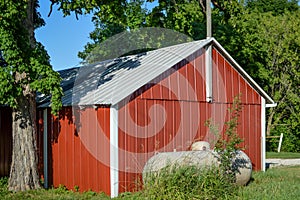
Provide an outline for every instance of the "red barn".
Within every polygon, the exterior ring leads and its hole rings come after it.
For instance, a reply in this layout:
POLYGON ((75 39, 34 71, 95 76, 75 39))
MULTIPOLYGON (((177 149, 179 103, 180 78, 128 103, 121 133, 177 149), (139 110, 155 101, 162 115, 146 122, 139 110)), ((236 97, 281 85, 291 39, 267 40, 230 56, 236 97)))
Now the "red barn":
POLYGON ((39 150, 41 173, 45 180, 45 185, 50 184, 56 186, 62 184, 71 190, 77 185, 81 191, 89 190, 102 191, 114 197, 121 192, 136 190, 139 186, 140 176, 146 161, 157 152, 180 151, 188 150, 193 141, 202 140, 209 141, 213 147, 218 136, 211 134, 205 124, 206 120, 211 120, 219 129, 222 134, 225 129, 224 123, 231 117, 227 109, 232 105, 234 97, 240 96, 242 107, 239 119, 238 133, 245 140, 242 144, 246 152, 251 159, 255 170, 265 170, 265 108, 277 105, 261 88, 232 58, 214 38, 181 44, 131 56, 114 59, 83 67, 64 70, 60 72, 63 79, 62 84, 65 94, 63 98, 63 107, 57 118, 50 114, 49 102, 47 97, 40 97, 38 116, 38 130, 39 150))

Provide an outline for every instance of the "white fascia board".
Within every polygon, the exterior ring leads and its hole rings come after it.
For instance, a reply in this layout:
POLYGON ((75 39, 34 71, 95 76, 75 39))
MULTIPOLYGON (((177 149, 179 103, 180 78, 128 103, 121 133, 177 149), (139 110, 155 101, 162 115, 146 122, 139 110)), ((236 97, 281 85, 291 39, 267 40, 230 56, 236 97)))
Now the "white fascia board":
POLYGON ((118 159, 119 161, 118 152, 118 106, 116 105, 110 107, 110 185, 111 197, 113 198, 118 196, 119 188, 119 166, 118 159))

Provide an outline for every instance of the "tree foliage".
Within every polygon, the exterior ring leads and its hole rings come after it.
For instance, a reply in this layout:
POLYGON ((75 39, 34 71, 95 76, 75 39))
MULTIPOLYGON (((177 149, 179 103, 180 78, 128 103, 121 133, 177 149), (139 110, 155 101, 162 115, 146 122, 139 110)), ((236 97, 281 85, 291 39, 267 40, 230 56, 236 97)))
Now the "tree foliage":
MULTIPOLYGON (((95 26, 95 30, 90 33, 90 37, 93 41, 93 43, 88 43, 85 47, 85 51, 78 54, 80 58, 86 59, 90 55, 92 50, 99 44, 103 42, 107 39, 117 34, 124 32, 140 27, 142 27, 146 17, 146 10, 142 8, 143 0, 139 0, 135 1, 120 1, 112 2, 109 4, 102 6, 102 9, 97 10, 94 15, 93 20, 95 26)), ((105 50, 104 54, 111 54, 111 52, 106 52, 105 50)))
POLYGON ((39 5, 37 1, 30 0, 20 1, 0 1, 0 44, 1 56, 0 79, 0 104, 11 107, 12 109, 12 132, 13 138, 12 159, 9 182, 9 189, 15 191, 22 190, 35 189, 40 187, 39 178, 37 171, 36 132, 36 92, 40 92, 46 94, 51 94, 51 105, 53 113, 57 113, 61 106, 61 102, 62 90, 60 86, 60 77, 58 73, 53 71, 49 61, 49 57, 42 44, 36 41, 34 35, 34 29, 35 29, 45 24, 37 10, 39 5))
MULTIPOLYGON (((205 29, 204 22, 204 16, 197 0, 167 0, 161 1, 154 7, 151 10, 147 9, 147 4, 153 1, 137 0, 131 0, 123 2, 121 1, 115 2, 109 5, 106 5, 106 9, 102 10, 96 11, 93 20, 96 29, 89 35, 93 42, 87 44, 84 51, 78 54, 80 58, 87 60, 87 57, 92 53, 93 49, 107 39, 117 34, 126 32, 136 34, 136 29, 148 27, 157 27, 171 29, 185 34, 189 37, 197 36, 197 40, 206 35, 203 35, 205 29), (118 8, 118 12, 113 12, 111 11, 118 8)), ((157 40, 150 42, 152 47, 162 47, 162 42, 167 36, 163 35, 159 35, 157 40)), ((143 34, 140 34, 140 38, 147 37, 143 34)))
POLYGON ((246 3, 247 10, 248 9, 253 10, 260 13, 270 12, 274 15, 281 15, 285 13, 287 11, 293 12, 299 10, 299 6, 298 4, 299 0, 270 0, 266 1, 258 0, 247 0, 246 3))
MULTIPOLYGON (((4 105, 8 105, 13 108, 17 108, 17 98, 24 95, 24 92, 38 91, 45 94, 52 94, 52 109, 55 114, 61 106, 60 98, 62 95, 62 90, 60 86, 60 77, 58 73, 53 71, 49 61, 49 57, 42 44, 35 41, 34 36, 25 26, 27 17, 27 1, 22 1, 18 2, 12 1, 1 1, 0 6, 1 13, 0 16, 0 48, 2 52, 2 60, 6 65, 1 65, 0 72, 0 104, 4 105)), ((44 24, 44 22, 37 11, 38 5, 36 1, 35 6, 35 11, 33 16, 34 24, 33 28, 37 28, 44 24)))
POLYGON ((299 91, 300 79, 300 58, 299 53, 300 41, 299 39, 300 33, 298 29, 300 22, 299 18, 300 12, 296 9, 288 10, 290 3, 286 3, 286 7, 282 7, 284 14, 279 14, 279 11, 262 12, 258 10, 247 10, 247 14, 237 17, 230 22, 232 27, 235 27, 234 34, 228 37, 227 44, 228 49, 234 52, 238 61, 256 80, 278 104, 276 107, 268 109, 267 128, 267 134, 279 135, 284 132, 285 138, 283 146, 283 150, 290 151, 299 151, 300 138, 299 127, 300 123, 299 118, 300 89, 299 91))
POLYGON ((278 104, 276 107, 267 109, 267 135, 279 135, 284 132, 284 140, 282 148, 285 151, 300 151, 300 134, 299 130, 300 122, 299 107, 300 99, 299 84, 300 86, 299 65, 299 43, 299 32, 298 28, 300 24, 298 1, 278 0, 262 1, 264 0, 250 0, 245 2, 242 14, 235 15, 231 16, 230 20, 224 25, 225 29, 215 30, 215 36, 245 69, 249 73, 278 104))

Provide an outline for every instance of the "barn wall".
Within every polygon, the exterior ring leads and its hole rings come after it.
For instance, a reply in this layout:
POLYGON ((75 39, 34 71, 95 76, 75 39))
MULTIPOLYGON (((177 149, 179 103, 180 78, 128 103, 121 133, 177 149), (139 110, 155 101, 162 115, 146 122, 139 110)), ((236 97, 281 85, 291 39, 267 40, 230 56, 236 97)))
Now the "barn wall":
MULTIPOLYGON (((64 107, 60 112, 58 117, 50 115, 48 117, 48 129, 49 137, 48 162, 50 185, 59 186, 60 184, 64 185, 69 189, 74 189, 74 186, 78 186, 80 191, 88 191, 86 190, 102 191, 110 195, 110 190, 109 145, 109 122, 109 108, 103 107, 97 109, 90 107, 82 110, 69 107, 64 107)), ((42 124, 41 118, 40 123, 42 124)))
POLYGON ((241 145, 252 160, 253 166, 255 170, 259 170, 261 166, 260 117, 261 107, 259 94, 251 88, 247 82, 231 67, 229 62, 213 48, 213 102, 207 104, 205 94, 205 55, 203 50, 198 51, 193 55, 174 66, 170 71, 164 73, 151 83, 134 93, 128 102, 123 102, 119 112, 119 192, 138 189, 140 185, 141 173, 144 166, 148 159, 157 152, 167 152, 188 150, 193 142, 199 140, 204 140, 208 141, 213 145, 217 140, 216 136, 210 132, 204 122, 210 119, 213 123, 218 125, 224 137, 225 123, 231 118, 228 109, 232 104, 234 96, 241 95, 241 99, 242 109, 240 113, 238 133, 245 140, 241 145))
MULTIPOLYGON (((148 84, 151 87, 141 88, 140 95, 136 98, 145 99, 153 99, 166 100, 164 99, 179 101, 177 100, 188 101, 206 101, 205 92, 205 58, 204 49, 200 49, 192 55, 178 63, 169 70, 159 76, 148 84)), ((132 95, 135 96, 135 94, 132 95)))
MULTIPOLYGON (((242 108, 239 119, 238 133, 245 141, 241 145, 245 150, 245 151, 252 161, 253 167, 256 171, 261 169, 261 97, 235 69, 231 65, 222 54, 219 53, 217 49, 213 48, 212 54, 213 60, 213 103, 218 104, 232 104, 234 97, 240 97, 240 101, 242 108)), ((218 116, 218 113, 214 114, 218 116)), ((230 120, 228 118, 226 121, 230 120)))
POLYGON ((183 60, 168 71, 158 77, 146 86, 136 93, 133 93, 129 102, 123 103, 123 106, 119 110, 119 182, 120 180, 119 188, 120 192, 137 189, 140 184, 140 175, 147 160, 157 152, 183 151, 189 149, 191 144, 197 140, 204 139, 208 128, 204 125, 204 121, 210 117, 211 105, 205 103, 205 58, 204 49, 201 49, 191 56, 183 60))
POLYGON ((43 135, 44 130, 43 123, 43 110, 39 109, 37 111, 37 145, 38 163, 38 172, 42 180, 43 178, 44 180, 44 159, 43 150, 44 152, 43 135))
POLYGON ((12 156, 12 112, 10 108, 2 106, 1 108, 0 106, 0 177, 5 176, 9 176, 12 156))
POLYGON ((261 97, 247 82, 231 65, 217 50, 218 49, 213 48, 212 54, 213 60, 213 102, 218 103, 233 103, 233 98, 240 95, 241 103, 244 104, 250 104, 261 105, 261 97))

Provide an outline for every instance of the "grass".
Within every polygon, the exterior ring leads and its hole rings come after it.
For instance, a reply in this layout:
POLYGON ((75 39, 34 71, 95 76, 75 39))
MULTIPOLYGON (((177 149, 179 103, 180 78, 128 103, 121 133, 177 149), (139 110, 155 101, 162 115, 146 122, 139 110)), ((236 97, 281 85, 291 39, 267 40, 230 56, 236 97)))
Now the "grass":
POLYGON ((248 186, 240 188, 240 190, 237 199, 241 200, 243 199, 247 199, 282 200, 286 199, 290 200, 299 199, 300 197, 300 166, 295 166, 293 167, 284 167, 268 169, 265 173, 263 172, 257 172, 253 174, 253 180, 248 186))
POLYGON ((55 199, 60 200, 75 200, 96 199, 102 199, 100 200, 110 199, 108 196, 102 193, 97 193, 90 191, 82 193, 67 190, 66 188, 62 186, 58 188, 45 190, 45 189, 34 190, 22 192, 13 192, 7 191, 7 178, 1 178, 0 181, 0 199, 3 200, 21 200, 19 199, 26 200, 32 200, 30 199, 39 200, 51 200, 55 199))
POLYGON ((266 158, 274 158, 287 159, 291 159, 300 158, 300 153, 283 152, 282 152, 267 152, 266 154, 266 158))
MULTIPOLYGON (((282 200, 286 199, 290 200, 299 199, 300 195, 300 166, 295 166, 293 167, 287 167, 273 168, 269 169, 265 172, 254 172, 252 176, 252 181, 246 186, 237 188, 237 190, 232 194, 235 196, 228 196, 227 199, 245 200, 243 199, 282 200)), ((43 190, 45 189, 31 191, 14 193, 7 191, 6 187, 7 185, 7 179, 3 178, 0 181, 0 199, 102 199, 111 199, 104 194, 91 192, 80 193, 78 192, 68 191, 63 187, 55 189, 43 190)), ((125 193, 120 195, 116 200, 125 199, 152 199, 146 191, 142 191, 135 193, 125 193)), ((171 195, 169 199, 177 199, 179 195, 174 192, 181 190, 183 188, 178 188, 174 191, 172 187, 168 187, 171 192, 171 195)), ((200 190, 200 188, 194 188, 197 186, 195 185, 187 190, 190 191, 200 190)), ((162 187, 157 187, 158 191, 155 192, 161 193, 163 189, 162 187)), ((206 188, 201 188, 201 190, 210 191, 206 188)), ((217 199, 217 198, 208 197, 207 199, 217 199)), ((227 198, 223 196, 223 197, 219 199, 227 198)))

